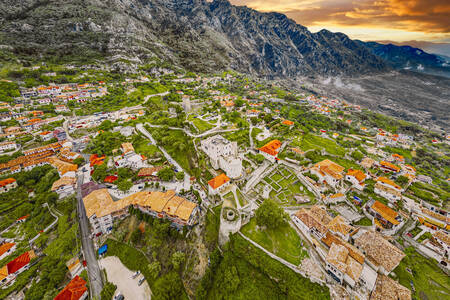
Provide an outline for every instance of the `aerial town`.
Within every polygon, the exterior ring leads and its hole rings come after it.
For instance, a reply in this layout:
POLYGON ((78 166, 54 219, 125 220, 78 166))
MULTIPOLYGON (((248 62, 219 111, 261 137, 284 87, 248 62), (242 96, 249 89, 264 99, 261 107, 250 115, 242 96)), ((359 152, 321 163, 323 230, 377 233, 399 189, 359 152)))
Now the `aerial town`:
POLYGON ((440 135, 410 123, 375 113, 341 99, 330 98, 303 90, 289 90, 281 84, 268 83, 231 72, 213 75, 196 74, 156 62, 132 73, 119 74, 93 66, 31 66, 15 71, 17 80, 0 80, 0 135, 0 299, 257 299, 360 299, 375 300, 442 299, 450 297, 450 163, 450 136, 440 135))

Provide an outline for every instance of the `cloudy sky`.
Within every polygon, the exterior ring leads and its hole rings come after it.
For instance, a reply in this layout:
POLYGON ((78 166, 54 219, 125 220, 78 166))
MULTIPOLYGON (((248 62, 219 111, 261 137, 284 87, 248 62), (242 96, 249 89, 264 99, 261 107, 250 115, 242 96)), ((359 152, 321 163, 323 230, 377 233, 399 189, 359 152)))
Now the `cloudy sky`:
POLYGON ((365 40, 389 40, 399 42, 414 40, 422 41, 450 43, 450 0, 229 0, 236 5, 245 5, 260 11, 267 12, 275 11, 283 13, 313 31, 318 31, 324 28, 334 32, 344 32, 353 38, 365 40))

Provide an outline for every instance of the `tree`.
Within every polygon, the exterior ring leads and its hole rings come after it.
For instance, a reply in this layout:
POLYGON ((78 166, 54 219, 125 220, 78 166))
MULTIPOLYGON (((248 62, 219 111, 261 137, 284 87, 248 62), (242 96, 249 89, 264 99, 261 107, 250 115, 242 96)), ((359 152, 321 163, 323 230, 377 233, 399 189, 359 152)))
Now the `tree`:
POLYGON ((224 274, 224 279, 221 285, 224 290, 224 294, 227 295, 231 295, 237 290, 240 283, 239 275, 235 266, 231 266, 230 268, 225 269, 224 274))
POLYGON ((257 154, 255 157, 256 162, 259 164, 260 164, 264 161, 265 157, 261 154, 257 154))
POLYGON ((176 172, 176 176, 177 180, 183 180, 185 175, 184 172, 178 172, 177 174, 176 172))
POLYGON ((173 169, 169 167, 168 167, 161 170, 157 173, 157 176, 163 181, 168 181, 172 180, 175 175, 175 173, 173 169))
POLYGON ((83 157, 81 156, 77 158, 72 162, 75 164, 79 166, 81 166, 85 161, 83 157))
POLYGON ((114 126, 113 122, 109 120, 106 120, 104 121, 100 124, 98 128, 101 130, 106 131, 108 131, 114 128, 114 126))
POLYGON ((105 178, 107 175, 107 168, 106 163, 102 163, 104 164, 95 167, 92 176, 93 179, 98 182, 103 182, 105 178))
POLYGON ((161 264, 157 261, 153 261, 155 262, 150 263, 148 267, 149 271, 150 274, 152 278, 150 279, 154 280, 158 277, 161 270, 161 264))
POLYGON ((101 300, 108 300, 112 299, 117 288, 117 286, 110 282, 107 282, 103 288, 100 296, 101 300))
POLYGON ((361 151, 355 150, 351 155, 352 158, 356 160, 354 161, 359 161, 363 159, 364 155, 360 152, 361 151))
POLYGON ((274 229, 286 224, 288 217, 282 208, 278 206, 278 205, 275 201, 270 199, 266 199, 260 206, 256 211, 256 221, 259 226, 265 226, 270 229, 274 229))
POLYGON ((296 97, 295 96, 291 94, 287 94, 284 98, 284 100, 289 101, 296 101, 296 97))
POLYGON ((129 191, 130 189, 133 185, 133 183, 131 181, 127 180, 122 180, 117 183, 117 185, 118 189, 124 192, 129 191))
POLYGON ((180 277, 176 272, 172 271, 158 278, 154 285, 152 299, 159 300, 169 300, 184 299, 185 295, 184 287, 180 277))
POLYGON ((404 187, 409 181, 408 177, 402 175, 400 176, 396 179, 396 181, 400 186, 404 187))
POLYGON ((180 267, 184 264, 185 260, 185 253, 181 252, 182 251, 177 251, 172 255, 171 262, 174 268, 174 269, 178 271, 180 267))

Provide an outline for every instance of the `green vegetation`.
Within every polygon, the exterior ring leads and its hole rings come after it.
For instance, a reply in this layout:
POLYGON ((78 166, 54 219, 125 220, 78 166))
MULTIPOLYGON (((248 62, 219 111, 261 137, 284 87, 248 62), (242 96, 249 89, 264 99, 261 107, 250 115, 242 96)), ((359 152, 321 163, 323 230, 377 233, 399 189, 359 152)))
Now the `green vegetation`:
POLYGON ((235 141, 237 142, 239 147, 246 147, 250 146, 249 134, 249 130, 247 129, 242 129, 244 130, 239 130, 224 134, 223 136, 227 139, 231 141, 235 141))
POLYGON ((424 257, 417 252, 411 247, 409 247, 404 250, 406 257, 401 262, 399 266, 393 271, 401 284, 406 287, 410 288, 410 282, 414 284, 415 292, 411 295, 417 299, 441 299, 445 294, 450 295, 450 281, 448 276, 438 267, 437 262, 432 259, 428 259, 424 257), (411 270, 411 273, 407 270, 411 270))
POLYGON ((281 207, 279 207, 277 203, 270 199, 266 199, 259 207, 256 211, 255 215, 258 226, 264 226, 270 229, 276 229, 286 224, 289 217, 288 216, 281 207))
POLYGON ((313 283, 277 261, 273 260, 263 252, 250 244, 238 235, 232 235, 231 239, 228 247, 214 274, 209 274, 210 287, 201 299, 252 299, 256 300, 261 299, 329 299, 329 292, 327 288, 313 283))
POLYGON ((431 239, 432 238, 432 234, 430 232, 426 232, 422 234, 417 240, 417 242, 421 243, 427 239, 431 239))
POLYGON ((110 300, 112 299, 114 295, 116 290, 117 290, 117 286, 114 284, 110 282, 106 282, 101 292, 100 296, 101 300, 110 300))
POLYGON ((215 207, 211 210, 208 210, 206 217, 205 224, 205 241, 208 248, 212 250, 218 242, 218 236, 220 225, 220 215, 222 207, 221 205, 215 207))
POLYGON ((194 147, 192 139, 187 136, 183 131, 177 130, 171 130, 166 127, 158 128, 151 128, 147 126, 146 129, 151 133, 154 138, 181 166, 181 167, 197 177, 199 177, 201 170, 196 169, 197 155, 195 151, 191 151, 194 147))
POLYGON ((202 133, 211 129, 215 127, 215 126, 208 122, 197 118, 196 118, 192 121, 194 125, 197 128, 200 133, 202 133))
POLYGON ((372 222, 369 218, 365 217, 364 217, 358 221, 354 223, 354 225, 363 226, 372 226, 372 222))
POLYGON ((321 150, 323 149, 328 153, 332 155, 342 156, 345 155, 346 151, 345 149, 336 144, 336 142, 330 139, 325 138, 321 137, 311 134, 308 134, 304 135, 300 144, 300 148, 304 151, 315 149, 321 150))
POLYGON ((299 265, 304 258, 307 257, 307 252, 302 246, 303 242, 295 230, 287 224, 285 224, 275 229, 268 229, 257 228, 256 218, 253 218, 249 223, 244 226, 241 230, 243 234, 269 251, 295 265, 299 265))

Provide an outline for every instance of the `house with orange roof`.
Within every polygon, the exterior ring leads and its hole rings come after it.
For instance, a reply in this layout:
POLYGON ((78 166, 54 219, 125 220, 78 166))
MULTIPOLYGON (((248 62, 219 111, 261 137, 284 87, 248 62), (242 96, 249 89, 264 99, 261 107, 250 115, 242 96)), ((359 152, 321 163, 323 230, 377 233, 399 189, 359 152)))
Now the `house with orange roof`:
POLYGON ((87 282, 83 279, 77 275, 77 276, 74 277, 54 299, 55 300, 83 300, 88 298, 88 289, 86 286, 87 282))
POLYGON ((0 260, 1 260, 13 253, 16 249, 16 243, 8 242, 6 242, 0 245, 0 260))
POLYGON ((277 156, 282 145, 282 143, 278 140, 272 140, 266 144, 262 147, 258 149, 258 153, 262 154, 264 157, 273 163, 277 161, 278 157, 277 156))
POLYGON ((353 169, 349 169, 346 174, 345 179, 350 182, 351 182, 353 187, 359 190, 363 190, 365 186, 364 180, 366 179, 367 175, 363 172, 361 170, 353 169))
POLYGON ((402 155, 395 153, 391 155, 391 161, 396 162, 396 161, 401 163, 405 162, 405 158, 402 155))
POLYGON ((208 186, 209 194, 211 195, 215 195, 219 193, 224 189, 230 184, 230 178, 223 173, 208 181, 208 186))
POLYGON ((290 127, 294 125, 294 122, 289 120, 284 120, 282 123, 282 124, 290 127))
POLYGON ((8 179, 0 180, 0 193, 4 193, 9 191, 17 187, 17 181, 13 178, 6 178, 8 179))
POLYGON ((342 172, 346 169, 331 160, 327 159, 315 164, 311 169, 310 168, 311 173, 319 177, 319 182, 328 184, 334 188, 339 185, 344 177, 342 172))
POLYGON ((379 168, 385 172, 391 172, 398 173, 401 169, 397 166, 389 162, 385 161, 380 161, 379 164, 379 168))
POLYGON ((397 184, 393 181, 385 177, 380 177, 376 179, 377 182, 374 187, 374 192, 379 195, 387 199, 392 202, 394 202, 402 199, 402 195, 403 189, 397 184))
POLYGON ((327 196, 324 200, 324 202, 327 204, 335 204, 339 202, 344 202, 346 200, 346 196, 342 193, 338 193, 327 196))
POLYGON ((402 220, 401 216, 395 211, 391 208, 378 201, 374 201, 372 205, 368 205, 368 211, 375 219, 375 224, 379 227, 383 229, 396 229, 401 224, 402 220))

